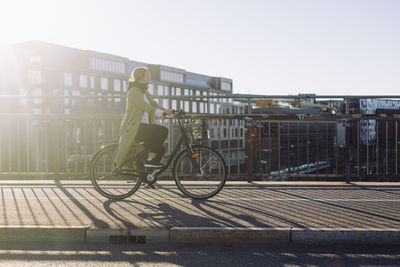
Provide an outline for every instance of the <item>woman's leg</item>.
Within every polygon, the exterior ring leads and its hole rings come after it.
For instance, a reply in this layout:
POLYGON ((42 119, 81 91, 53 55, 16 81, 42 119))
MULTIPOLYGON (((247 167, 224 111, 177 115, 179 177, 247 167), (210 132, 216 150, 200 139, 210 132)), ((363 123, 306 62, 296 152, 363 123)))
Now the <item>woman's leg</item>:
POLYGON ((149 158, 153 159, 154 158, 156 162, 160 161, 165 152, 164 143, 168 135, 168 129, 163 126, 155 124, 149 124, 141 123, 138 132, 136 136, 136 140, 140 142, 144 142, 145 147, 149 148, 150 151, 149 158))

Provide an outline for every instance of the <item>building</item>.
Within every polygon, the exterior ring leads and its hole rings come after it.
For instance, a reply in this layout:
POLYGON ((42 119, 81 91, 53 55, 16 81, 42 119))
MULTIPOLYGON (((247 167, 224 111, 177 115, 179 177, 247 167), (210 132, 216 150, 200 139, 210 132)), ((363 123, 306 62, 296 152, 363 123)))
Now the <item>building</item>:
MULTIPOLYGON (((124 57, 88 50, 83 50, 59 45, 36 41, 30 41, 9 46, 0 50, 0 89, 1 101, 0 113, 54 114, 62 116, 77 114, 123 114, 126 103, 127 84, 131 71, 138 66, 147 66, 152 74, 152 82, 149 86, 149 91, 163 107, 172 109, 183 110, 188 113, 233 114, 241 114, 245 112, 243 104, 237 103, 225 96, 232 94, 233 82, 230 78, 214 77, 191 72, 178 68, 135 61, 124 57)), ((231 121, 223 120, 213 120, 204 123, 204 141, 220 151, 225 158, 232 157, 236 160, 231 163, 236 164, 244 161, 244 123, 236 120, 231 121), (228 150, 234 150, 234 153, 228 154, 228 150)), ((71 126, 65 126, 63 138, 68 139, 62 144, 69 144, 62 148, 66 151, 65 161, 75 156, 88 153, 95 145, 93 135, 105 142, 118 141, 117 137, 113 136, 103 129, 86 130, 83 125, 78 124, 71 126), (87 139, 93 143, 85 143, 80 140, 85 140, 83 135, 87 135, 87 139), (83 143, 76 148, 76 142, 83 143)), ((171 148, 170 141, 176 140, 176 130, 167 144, 169 152, 171 148)), ((118 132, 119 125, 114 125, 113 133, 118 132)), ((168 125, 170 131, 174 129, 174 125, 168 125)))
POLYGON ((352 150, 352 157, 362 162, 358 166, 355 162, 352 167, 357 169, 359 173, 369 175, 382 174, 393 175, 398 173, 397 163, 398 153, 398 146, 399 124, 397 120, 390 119, 386 119, 386 115, 393 115, 398 118, 400 113, 400 100, 376 99, 354 99, 349 102, 350 114, 362 114, 371 115, 378 114, 383 119, 365 120, 353 121, 351 125, 351 131, 349 143, 352 150))
POLYGON ((3 76, 0 81, 1 94, 14 95, 18 96, 17 101, 6 111, 19 112, 25 112, 37 114, 64 114, 94 112, 102 111, 107 112, 119 112, 121 107, 121 98, 113 98, 116 96, 120 96, 126 93, 126 82, 131 62, 126 58, 92 51, 82 50, 41 42, 32 41, 18 44, 8 47, 2 51, 1 72, 3 76), (106 96, 113 97, 107 100, 106 96))

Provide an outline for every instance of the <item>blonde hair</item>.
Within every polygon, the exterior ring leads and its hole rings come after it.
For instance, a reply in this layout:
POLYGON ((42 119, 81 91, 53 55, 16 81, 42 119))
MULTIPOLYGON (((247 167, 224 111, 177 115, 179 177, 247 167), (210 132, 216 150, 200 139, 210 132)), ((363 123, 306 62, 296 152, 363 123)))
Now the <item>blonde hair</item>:
POLYGON ((133 82, 138 81, 143 77, 148 70, 148 68, 146 67, 136 67, 132 72, 130 77, 129 82, 133 82))

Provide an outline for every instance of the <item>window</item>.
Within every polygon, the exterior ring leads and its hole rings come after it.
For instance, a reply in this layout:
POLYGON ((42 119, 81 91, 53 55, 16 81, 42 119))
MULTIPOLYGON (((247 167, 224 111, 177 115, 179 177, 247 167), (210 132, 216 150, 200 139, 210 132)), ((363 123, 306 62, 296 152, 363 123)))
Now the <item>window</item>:
POLYGON ((199 106, 200 104, 199 108, 200 110, 199 109, 200 113, 204 113, 204 103, 200 103, 199 106))
POLYGON ((150 94, 151 95, 153 95, 154 91, 154 86, 151 84, 149 84, 148 91, 150 94))
POLYGON ((192 102, 192 112, 196 113, 197 111, 197 102, 192 102))
POLYGON ((161 70, 160 73, 160 80, 175 82, 183 83, 184 81, 184 74, 180 73, 163 70, 161 70))
POLYGON ((82 75, 81 73, 80 78, 80 87, 85 88, 87 88, 88 82, 87 75, 82 75))
POLYGON ((120 92, 121 90, 121 83, 119 79, 115 79, 114 82, 114 91, 120 92))
POLYGON ((80 91, 76 90, 72 90, 72 101, 71 99, 72 103, 70 104, 75 105, 79 105, 79 101, 80 91))
POLYGON ((108 79, 104 77, 102 77, 101 80, 101 89, 104 90, 108 90, 108 79))
POLYGON ((189 94, 189 90, 188 89, 184 89, 184 96, 188 96, 189 94))
MULTIPOLYGON (((216 102, 219 100, 217 98, 213 98, 212 102, 213 101, 216 102)), ((212 96, 216 96, 218 94, 214 93, 211 93, 212 96)))
POLYGON ((72 86, 72 73, 64 73, 64 86, 72 86))
POLYGON ((210 104, 210 112, 211 114, 215 113, 214 106, 214 104, 210 104))
POLYGON ((228 82, 221 81, 221 90, 228 91, 232 91, 232 84, 228 82))
POLYGON ((172 100, 172 109, 177 110, 177 100, 172 100))
POLYGON ((28 71, 28 77, 32 85, 34 85, 41 84, 42 82, 42 76, 40 71, 28 71))
MULTIPOLYGON (((123 82, 123 92, 126 92, 127 90, 127 82, 125 79, 123 82)), ((150 90, 150 86, 151 86, 151 90, 152 89, 152 85, 148 85, 150 90)), ((152 95, 152 92, 151 93, 152 95)))
POLYGON ((163 107, 167 109, 169 109, 169 106, 168 99, 163 99, 163 107))
POLYGON ((94 76, 92 76, 90 77, 91 89, 94 89, 95 87, 95 83, 94 76))
POLYGON ((185 101, 185 105, 184 110, 186 112, 190 112, 189 107, 189 101, 185 101))
POLYGON ((163 86, 159 85, 158 88, 158 96, 163 96, 164 94, 163 86))
POLYGON ((92 69, 110 72, 116 73, 120 73, 125 74, 126 72, 126 64, 122 62, 117 62, 119 61, 105 59, 99 58, 91 58, 90 61, 90 68, 92 69))
POLYGON ((69 100, 68 96, 69 94, 69 90, 64 90, 64 97, 65 95, 64 100, 64 105, 69 105, 69 100))

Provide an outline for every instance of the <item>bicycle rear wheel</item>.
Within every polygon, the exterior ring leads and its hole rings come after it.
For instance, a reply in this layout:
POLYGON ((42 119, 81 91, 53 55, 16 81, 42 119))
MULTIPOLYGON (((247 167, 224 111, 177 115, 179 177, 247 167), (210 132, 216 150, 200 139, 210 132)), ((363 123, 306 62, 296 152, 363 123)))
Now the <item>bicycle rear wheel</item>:
POLYGON ((192 147, 194 154, 188 149, 183 150, 177 157, 174 163, 173 172, 176 184, 183 194, 194 199, 206 199, 215 196, 223 187, 226 181, 227 177, 226 165, 224 160, 217 152, 210 148, 198 145, 192 147), (200 174, 196 171, 191 159, 195 160, 201 171, 200 174))
POLYGON ((100 194, 110 199, 123 199, 130 196, 136 192, 140 186, 141 182, 141 178, 139 174, 134 172, 134 169, 143 169, 141 161, 135 158, 133 158, 118 171, 115 171, 114 161, 116 152, 119 144, 112 144, 102 148, 93 156, 90 172, 91 180, 94 187, 100 194))

